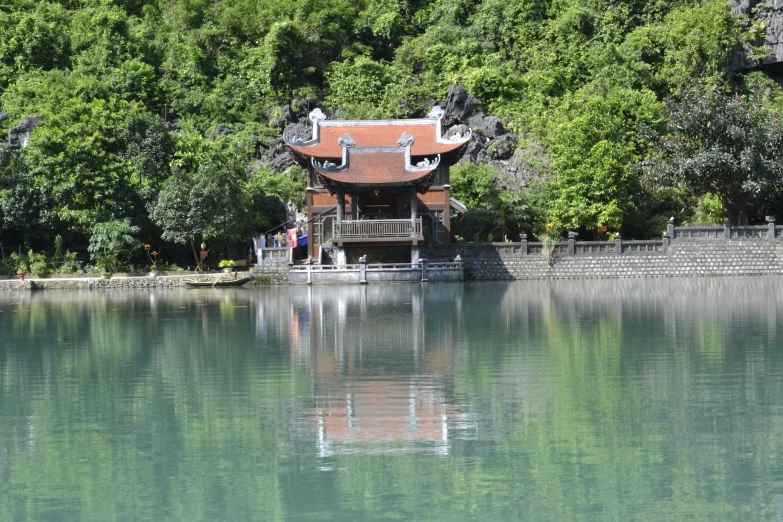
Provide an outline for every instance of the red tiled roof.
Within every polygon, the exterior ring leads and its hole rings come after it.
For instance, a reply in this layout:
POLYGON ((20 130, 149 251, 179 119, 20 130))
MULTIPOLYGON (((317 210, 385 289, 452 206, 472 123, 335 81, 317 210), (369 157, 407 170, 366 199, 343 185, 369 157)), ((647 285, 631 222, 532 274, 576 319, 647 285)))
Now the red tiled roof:
POLYGON ((373 147, 395 147, 402 134, 406 132, 414 137, 415 141, 411 147, 411 156, 429 156, 448 153, 459 148, 464 143, 444 144, 438 143, 436 139, 436 126, 432 125, 357 125, 335 126, 319 126, 319 143, 310 147, 292 146, 293 150, 305 156, 320 158, 341 158, 342 150, 338 143, 338 139, 344 134, 350 134, 358 147, 368 148, 373 147))
POLYGON ((395 153, 381 152, 383 153, 364 154, 350 153, 349 168, 345 171, 337 173, 327 173, 317 170, 319 175, 334 182, 349 184, 381 185, 410 183, 423 178, 430 174, 434 169, 421 172, 412 172, 405 170, 405 159, 404 152, 395 153))

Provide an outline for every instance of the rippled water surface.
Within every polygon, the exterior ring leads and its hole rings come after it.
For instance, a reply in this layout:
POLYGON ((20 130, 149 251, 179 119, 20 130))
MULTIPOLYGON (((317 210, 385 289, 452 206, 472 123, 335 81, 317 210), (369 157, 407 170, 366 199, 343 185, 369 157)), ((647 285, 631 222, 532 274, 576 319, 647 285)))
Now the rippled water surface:
POLYGON ((0 294, 0 521, 129 520, 237 521, 252 520, 686 520, 783 520, 783 279, 730 279, 328 287, 140 292, 0 294))

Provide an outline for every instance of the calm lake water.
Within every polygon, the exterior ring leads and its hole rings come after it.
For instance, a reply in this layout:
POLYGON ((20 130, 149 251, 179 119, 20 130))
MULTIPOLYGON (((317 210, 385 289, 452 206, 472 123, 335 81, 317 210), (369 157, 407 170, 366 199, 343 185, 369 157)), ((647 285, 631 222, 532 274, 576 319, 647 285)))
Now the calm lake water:
POLYGON ((783 279, 740 279, 452 284, 139 292, 0 294, 0 521, 105 521, 156 520, 209 521, 282 520, 618 520, 766 520, 783 521, 783 279))

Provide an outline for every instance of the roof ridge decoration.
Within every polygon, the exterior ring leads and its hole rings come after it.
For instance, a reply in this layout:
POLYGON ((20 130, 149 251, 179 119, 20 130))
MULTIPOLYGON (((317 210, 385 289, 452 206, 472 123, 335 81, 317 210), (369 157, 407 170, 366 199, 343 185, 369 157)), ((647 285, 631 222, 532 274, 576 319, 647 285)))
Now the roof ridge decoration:
MULTIPOLYGON (((334 120, 329 122, 329 126, 338 126, 342 124, 346 126, 391 125, 428 125, 427 120, 432 121, 435 127, 435 142, 442 145, 455 145, 467 142, 472 138, 472 130, 468 129, 467 134, 458 133, 448 138, 443 138, 442 123, 446 113, 440 106, 436 105, 431 109, 426 118, 422 119, 400 120, 368 120, 344 121, 334 120)), ((307 115, 313 126, 312 138, 306 141, 298 136, 287 136, 283 133, 283 140, 286 145, 297 147, 310 147, 320 144, 320 126, 327 118, 320 108, 316 108, 307 115)))
POLYGON ((442 122, 445 116, 445 112, 443 108, 438 105, 434 105, 427 116, 428 119, 432 119, 436 121, 436 141, 440 144, 453 144, 464 143, 470 140, 472 136, 472 131, 469 127, 466 134, 457 133, 449 138, 444 138, 442 130, 442 122))
POLYGON ((349 165, 349 155, 348 150, 356 146, 356 142, 349 133, 345 133, 337 140, 339 145, 342 149, 342 164, 338 166, 332 162, 326 161, 322 163, 317 162, 315 158, 311 158, 311 162, 314 168, 322 172, 328 172, 333 173, 342 172, 348 169, 349 165))
MULTIPOLYGON (((409 172, 425 172, 433 170, 439 166, 441 159, 441 154, 437 155, 433 161, 425 157, 414 166, 411 162, 411 147, 415 140, 413 136, 405 131, 397 143, 400 150, 404 153, 405 165, 405 170, 409 172)), ((311 163, 315 170, 324 173, 339 173, 348 170, 350 162, 350 158, 349 149, 356 147, 356 143, 350 134, 345 133, 338 139, 338 143, 342 149, 342 165, 337 165, 328 161, 318 162, 315 158, 311 158, 311 163)))
POLYGON ((312 122, 313 128, 312 140, 305 141, 300 137, 295 135, 288 137, 283 132, 283 140, 286 145, 301 147, 308 147, 316 145, 319 143, 319 123, 326 120, 327 118, 320 108, 316 108, 309 112, 308 119, 312 122))
POLYGON ((413 144, 415 142, 415 138, 410 134, 408 132, 404 132, 401 137, 397 142, 397 145, 401 147, 406 147, 410 148, 413 144))

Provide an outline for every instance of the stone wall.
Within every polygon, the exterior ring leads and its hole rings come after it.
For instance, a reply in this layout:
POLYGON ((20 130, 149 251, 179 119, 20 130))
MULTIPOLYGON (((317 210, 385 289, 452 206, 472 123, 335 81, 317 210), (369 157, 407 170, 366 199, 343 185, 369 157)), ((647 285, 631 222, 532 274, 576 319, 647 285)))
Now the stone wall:
MULTIPOLYGON (((42 290, 121 290, 144 289, 168 289, 183 288, 187 287, 185 280, 200 280, 211 281, 221 274, 182 274, 151 277, 115 276, 110 279, 83 276, 77 277, 27 278, 24 282, 17 279, 0 279, 0 292, 42 290)), ((272 265, 253 270, 250 274, 253 279, 250 284, 279 285, 288 284, 288 265, 272 265)))
POLYGON ((731 240, 714 239, 693 241, 672 241, 666 253, 598 254, 555 256, 551 264, 541 254, 511 255, 485 250, 479 256, 464 258, 466 278, 479 280, 598 279, 681 277, 773 275, 783 275, 783 243, 780 239, 772 240, 751 239, 731 240))

